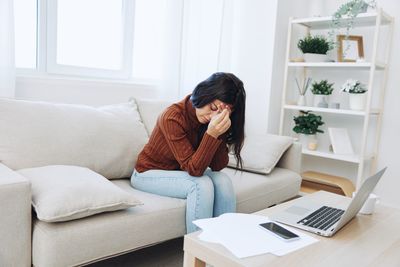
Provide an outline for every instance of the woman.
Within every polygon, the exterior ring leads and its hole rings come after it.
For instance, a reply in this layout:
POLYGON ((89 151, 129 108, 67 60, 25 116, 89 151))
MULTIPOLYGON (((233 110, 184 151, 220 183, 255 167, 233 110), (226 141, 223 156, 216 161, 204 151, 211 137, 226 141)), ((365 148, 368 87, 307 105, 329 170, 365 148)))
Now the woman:
POLYGON ((231 180, 227 175, 219 171, 227 166, 229 149, 233 152, 237 161, 237 166, 241 166, 242 161, 240 154, 244 138, 245 106, 245 91, 242 83, 234 74, 218 72, 212 75, 206 80, 197 85, 192 94, 186 97, 181 101, 167 108, 159 117, 148 142, 139 155, 131 181, 132 186, 139 190, 170 197, 187 199, 186 216, 186 225, 188 233, 198 230, 192 221, 197 219, 215 217, 224 213, 236 211, 236 201, 231 180))

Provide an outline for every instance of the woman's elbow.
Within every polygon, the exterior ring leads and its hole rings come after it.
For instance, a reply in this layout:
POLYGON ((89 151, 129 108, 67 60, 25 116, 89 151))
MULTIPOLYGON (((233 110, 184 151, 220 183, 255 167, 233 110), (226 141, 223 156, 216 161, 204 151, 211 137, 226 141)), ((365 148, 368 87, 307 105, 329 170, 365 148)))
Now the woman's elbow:
POLYGON ((226 167, 223 166, 214 166, 210 167, 212 171, 220 171, 226 167))
POLYGON ((204 172, 202 172, 198 170, 193 169, 189 169, 188 171, 189 175, 196 177, 198 177, 202 176, 204 172))

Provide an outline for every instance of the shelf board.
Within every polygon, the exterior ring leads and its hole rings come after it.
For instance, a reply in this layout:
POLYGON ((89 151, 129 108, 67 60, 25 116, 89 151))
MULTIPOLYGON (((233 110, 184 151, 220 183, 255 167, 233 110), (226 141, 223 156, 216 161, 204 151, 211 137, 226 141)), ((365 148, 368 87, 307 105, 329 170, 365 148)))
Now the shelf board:
MULTIPOLYGON (((296 19, 292 19, 292 24, 298 24, 315 29, 329 29, 331 26, 332 16, 326 16, 322 17, 315 17, 296 19)), ((376 26, 376 20, 378 16, 378 12, 371 12, 359 14, 356 18, 354 22, 354 27, 376 26)), ((381 19, 382 25, 390 24, 392 18, 386 14, 387 13, 382 12, 382 21, 381 19)), ((351 19, 347 16, 342 18, 342 25, 347 25, 347 22, 351 19)))
POLYGON ((372 155, 364 157, 364 159, 360 159, 359 155, 354 154, 350 155, 339 154, 335 154, 331 152, 320 151, 316 150, 310 150, 302 148, 302 154, 319 157, 326 158, 343 161, 354 163, 359 163, 363 160, 369 160, 373 158, 373 156, 372 155))
POLYGON ((340 114, 347 115, 364 116, 368 114, 373 115, 377 115, 381 112, 377 109, 373 109, 368 113, 364 111, 359 111, 343 109, 322 108, 320 107, 301 106, 293 105, 284 105, 284 109, 310 111, 316 112, 327 113, 340 114))
POLYGON ((344 177, 336 176, 324 173, 317 172, 313 171, 306 171, 301 174, 302 178, 302 188, 304 185, 305 189, 311 190, 316 189, 324 190, 332 192, 337 192, 337 193, 351 197, 353 192, 356 190, 352 182, 348 179, 344 177))
MULTIPOLYGON (((347 68, 360 69, 369 70, 373 65, 372 63, 368 62, 289 62, 288 65, 290 67, 298 67, 319 68, 347 68)), ((380 62, 375 64, 376 69, 380 70, 384 69, 386 65, 380 62)))

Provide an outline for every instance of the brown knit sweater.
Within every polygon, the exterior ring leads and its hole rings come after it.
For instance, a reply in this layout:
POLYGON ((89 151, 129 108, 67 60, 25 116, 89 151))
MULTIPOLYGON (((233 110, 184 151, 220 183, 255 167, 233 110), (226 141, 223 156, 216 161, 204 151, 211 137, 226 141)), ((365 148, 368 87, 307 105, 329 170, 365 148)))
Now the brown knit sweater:
POLYGON ((182 170, 186 171, 193 176, 202 176, 208 166, 214 171, 218 171, 226 167, 228 163, 228 149, 225 141, 213 137, 205 133, 200 141, 199 130, 201 125, 196 116, 195 109, 191 103, 189 95, 179 102, 170 106, 159 116, 155 127, 150 137, 149 141, 139 155, 135 169, 139 172, 155 169, 162 170, 182 170))

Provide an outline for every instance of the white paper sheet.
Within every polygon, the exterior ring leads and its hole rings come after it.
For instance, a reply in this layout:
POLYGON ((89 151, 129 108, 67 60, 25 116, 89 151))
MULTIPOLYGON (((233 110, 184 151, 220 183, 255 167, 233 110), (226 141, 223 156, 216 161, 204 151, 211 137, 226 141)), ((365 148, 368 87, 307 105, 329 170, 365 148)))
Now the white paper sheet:
POLYGON ((209 242, 218 243, 224 246, 237 257, 241 258, 258 255, 270 252, 277 256, 281 256, 311 244, 318 241, 318 240, 297 230, 284 225, 282 226, 299 235, 300 239, 288 242, 282 240, 260 227, 259 224, 271 221, 267 217, 249 214, 231 213, 227 213, 215 218, 197 220, 193 222, 204 231, 199 235, 199 239, 209 242))

